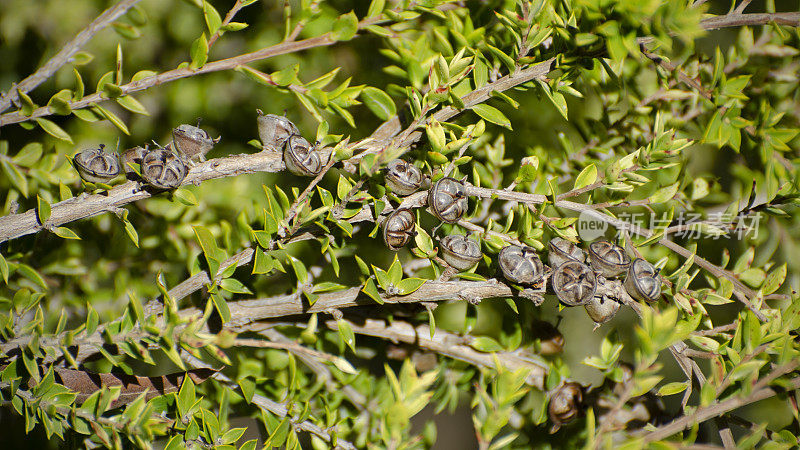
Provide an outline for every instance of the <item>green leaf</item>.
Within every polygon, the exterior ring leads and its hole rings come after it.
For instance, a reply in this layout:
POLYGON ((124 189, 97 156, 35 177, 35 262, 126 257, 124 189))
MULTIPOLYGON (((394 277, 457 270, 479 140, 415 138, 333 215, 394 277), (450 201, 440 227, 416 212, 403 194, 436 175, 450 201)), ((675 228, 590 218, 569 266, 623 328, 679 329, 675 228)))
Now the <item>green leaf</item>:
POLYGON ((93 55, 87 52, 83 51, 77 51, 70 59, 70 63, 75 66, 85 65, 89 63, 94 59, 93 55))
POLYGON ((63 115, 69 115, 71 111, 70 101, 72 97, 72 92, 67 89, 60 91, 51 97, 47 105, 54 114, 63 115))
POLYGON ((359 372, 345 359, 341 357, 336 357, 332 360, 335 367, 344 373, 354 375, 359 372))
POLYGON ((190 68, 195 69, 203 67, 207 61, 209 48, 207 39, 205 33, 203 33, 191 45, 190 53, 191 61, 190 68))
POLYGON ((229 22, 229 23, 220 27, 220 31, 221 30, 225 32, 231 31, 233 32, 242 30, 250 26, 246 23, 238 22, 229 22))
POLYGON ((233 278, 225 278, 220 283, 220 287, 224 290, 231 293, 238 294, 252 294, 252 291, 250 290, 242 283, 240 281, 233 278))
POLYGON ((374 279, 369 278, 365 284, 361 291, 363 292, 378 303, 383 304, 384 302, 376 285, 374 279))
POLYGON ((685 391, 688 387, 686 382, 671 382, 673 383, 668 383, 663 386, 658 390, 657 395, 662 396, 667 396, 676 394, 685 391))
POLYGON ((142 70, 137 72, 132 76, 131 80, 132 82, 136 82, 146 78, 152 77, 157 75, 158 73, 154 71, 150 70, 142 70))
POLYGON ((27 179, 20 171, 17 167, 6 159, 0 159, 0 164, 3 168, 3 170, 8 178, 24 197, 28 198, 28 184, 27 179))
POLYGON ((73 143, 71 137, 59 126, 53 122, 47 119, 41 118, 36 118, 34 119, 43 130, 52 136, 58 139, 64 140, 68 142, 73 143))
POLYGON ((361 98, 365 105, 379 118, 385 121, 392 117, 396 114, 396 106, 389 95, 379 89, 367 86, 361 92, 361 98))
POLYGON ((113 124, 121 131, 127 135, 131 135, 127 127, 123 121, 112 112, 96 104, 92 106, 92 110, 113 124))
POLYGON ((333 41, 347 41, 353 38, 356 34, 358 30, 358 19, 354 12, 352 11, 338 17, 334 23, 330 36, 333 41))
POLYGON ((1 253, 0 256, 0 274, 6 284, 8 283, 9 269, 8 263, 7 262, 5 258, 1 253))
POLYGON ((43 147, 41 143, 37 142, 33 142, 24 146, 11 160, 14 164, 25 167, 31 167, 41 159, 43 152, 43 147))
POLYGON ((21 105, 20 111, 22 115, 26 116, 30 116, 36 108, 36 104, 32 100, 27 94, 17 89, 18 95, 21 105))
POLYGON ((403 273, 402 266, 396 254, 394 260, 387 272, 388 276, 388 279, 391 284, 397 285, 402 279, 403 273))
POLYGON ((774 293, 782 285, 785 280, 787 273, 787 264, 785 263, 770 272, 766 279, 762 288, 763 294, 768 295, 774 293))
POLYGON ((660 189, 653 194, 648 199, 651 204, 658 204, 666 202, 672 199, 676 195, 678 191, 680 186, 680 181, 660 189))
POLYGON ((44 225, 50 217, 51 213, 51 205, 45 200, 40 197, 42 196, 37 195, 37 211, 36 209, 38 219, 40 224, 44 225))
POLYGON ((396 286, 401 295, 407 295, 419 289, 427 280, 420 278, 406 278, 397 283, 396 286))
POLYGON ((597 180, 597 169, 594 164, 590 164, 590 165, 583 169, 576 179, 575 181, 574 188, 575 190, 583 188, 593 183, 597 180))
POLYGON ((385 0, 371 0, 366 17, 373 17, 381 14, 385 7, 385 0))
POLYGON ((137 248, 139 247, 139 243, 138 234, 135 228, 131 222, 127 220, 123 220, 124 225, 126 233, 137 248))
POLYGON ((87 304, 87 311, 88 309, 85 331, 86 336, 91 336, 96 330, 98 326, 99 322, 99 316, 96 310, 92 306, 91 304, 87 304))
MULTIPOLYGON (((227 302, 223 296, 217 291, 211 295, 212 301, 223 323, 228 323, 231 319, 231 314, 227 302)), ((222 281, 221 286, 223 285, 233 279, 226 279, 222 281)), ((224 290, 226 288, 222 286, 224 290)))
POLYGON ((109 83, 104 83, 102 87, 102 91, 105 96, 110 99, 115 99, 123 95, 125 93, 120 86, 114 83, 108 82, 109 83))
POLYGON ((138 39, 143 34, 140 28, 133 25, 121 22, 113 22, 112 25, 114 31, 124 38, 131 40, 138 39))
POLYGON ((491 106, 484 104, 478 104, 471 107, 471 109, 482 118, 490 122, 512 130, 511 123, 501 111, 491 106))
POLYGON ((188 206, 198 206, 198 201, 196 197, 193 192, 186 188, 179 188, 173 191, 172 195, 176 198, 182 203, 188 206))
POLYGON ((207 261, 212 277, 218 272, 220 263, 225 259, 222 251, 218 248, 212 233, 205 227, 198 226, 194 226, 193 229, 200 244, 207 261))
POLYGON ((355 353, 355 335, 350 324, 342 319, 337 320, 337 328, 340 336, 345 344, 355 353))
POLYGON ((121 106, 131 112, 142 115, 149 116, 149 114, 145 107, 138 100, 131 96, 127 95, 116 98, 115 101, 121 106))
POLYGON ((64 227, 56 227, 52 229, 52 232, 58 236, 64 239, 79 240, 81 239, 76 233, 68 228, 64 227))
POLYGON ((470 342, 470 346, 476 350, 488 353, 493 352, 504 351, 503 347, 495 340, 489 337, 485 336, 477 336, 470 342))
POLYGON ((208 1, 203 1, 203 10, 205 21, 207 25, 209 31, 209 35, 213 35, 220 28, 222 21, 218 12, 208 1))

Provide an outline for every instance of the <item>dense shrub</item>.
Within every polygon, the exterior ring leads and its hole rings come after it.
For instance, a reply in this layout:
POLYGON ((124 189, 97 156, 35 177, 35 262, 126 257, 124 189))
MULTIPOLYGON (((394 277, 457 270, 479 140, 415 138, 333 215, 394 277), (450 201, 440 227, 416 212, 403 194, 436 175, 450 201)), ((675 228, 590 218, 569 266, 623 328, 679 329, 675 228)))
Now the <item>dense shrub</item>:
POLYGON ((783 12, 776 2, 633 1, 619 0, 284 2, 240 0, 30 2, 10 0, 1 5, 0 196, 0 395, 4 445, 31 447, 33 438, 76 447, 339 447, 343 448, 672 447, 701 445, 797 447, 798 329, 800 319, 798 243, 799 12, 783 12), (471 431, 458 417, 471 416, 471 431))

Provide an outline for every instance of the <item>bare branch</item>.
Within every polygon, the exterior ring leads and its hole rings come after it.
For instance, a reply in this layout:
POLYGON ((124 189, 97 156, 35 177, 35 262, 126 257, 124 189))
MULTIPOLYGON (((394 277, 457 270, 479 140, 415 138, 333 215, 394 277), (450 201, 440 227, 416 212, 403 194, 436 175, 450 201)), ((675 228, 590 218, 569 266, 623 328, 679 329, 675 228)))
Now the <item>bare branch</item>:
MULTIPOLYGON (((434 333, 432 337, 428 325, 415 326, 407 322, 394 321, 390 324, 382 320, 369 319, 362 323, 358 323, 341 319, 348 323, 355 333, 376 337, 396 342, 401 342, 414 345, 476 366, 497 369, 496 362, 513 371, 523 367, 529 370, 527 382, 531 385, 543 390, 548 365, 537 355, 528 353, 521 349, 510 352, 503 352, 485 353, 474 350, 464 341, 469 337, 464 337, 438 329, 434 333)), ((327 321, 325 325, 334 330, 338 329, 337 321, 327 321)))
MULTIPOLYGON (((148 198, 161 191, 142 187, 140 182, 130 181, 98 194, 72 198, 52 205, 51 215, 46 224, 53 227, 108 212, 132 202, 148 198)), ((193 167, 183 182, 184 185, 196 184, 213 179, 260 172, 278 172, 285 168, 280 154, 272 152, 261 152, 254 154, 242 154, 210 160, 193 167)), ((27 212, 0 217, 0 242, 38 232, 44 228, 36 216, 35 210, 31 209, 27 212)))
POLYGON ((795 27, 800 26, 800 12, 780 12, 778 13, 762 13, 740 14, 730 14, 706 18, 701 21, 701 26, 707 30, 712 30, 731 27, 750 26, 765 25, 770 23, 774 23, 778 25, 791 26, 795 27))
MULTIPOLYGON (((741 407, 753 403, 778 395, 779 391, 766 387, 761 387, 753 390, 752 394, 742 397, 736 396, 708 406, 696 409, 693 413, 685 415, 665 425, 659 427, 651 431, 643 431, 641 437, 645 443, 661 440, 679 432, 687 428, 741 407)), ((800 377, 796 377, 788 381, 788 390, 795 390, 800 389, 800 377)))

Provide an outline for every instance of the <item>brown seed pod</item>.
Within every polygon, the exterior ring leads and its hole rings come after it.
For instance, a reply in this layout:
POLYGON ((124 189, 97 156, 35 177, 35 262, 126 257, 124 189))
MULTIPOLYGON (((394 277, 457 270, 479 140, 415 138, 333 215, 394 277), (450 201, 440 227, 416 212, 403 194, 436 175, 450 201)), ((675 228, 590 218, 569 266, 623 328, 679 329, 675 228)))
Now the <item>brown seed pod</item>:
POLYGON ((442 257, 449 265, 458 270, 463 271, 473 267, 481 259, 482 255, 479 244, 474 240, 462 235, 449 235, 440 240, 440 248, 442 252, 442 257))
POLYGON ((407 196, 417 191, 420 187, 423 181, 423 176, 419 168, 410 163, 400 159, 396 159, 389 162, 386 168, 385 179, 387 187, 399 196, 407 196))
POLYGON ((592 267, 601 274, 606 277, 612 277, 620 274, 626 270, 630 264, 630 258, 621 247, 606 240, 598 240, 589 245, 589 257, 592 267))
POLYGON ((571 260, 562 264, 556 268, 552 276, 552 283, 553 289, 561 302, 570 306, 574 306, 586 304, 593 297, 597 287, 597 280, 595 274, 589 267, 582 263, 575 260, 571 260))
POLYGON ((126 174, 130 174, 134 173, 133 169, 128 164, 141 164, 144 157, 149 151, 147 144, 144 147, 140 146, 134 147, 126 150, 122 153, 120 157, 120 161, 122 165, 122 169, 126 174))
POLYGON ((385 219, 383 226, 383 236, 385 243, 390 250, 397 251, 404 246, 416 235, 415 228, 415 217, 413 212, 408 209, 397 209, 385 219))
POLYGON ((102 183, 109 181, 119 175, 120 171, 120 165, 117 155, 104 151, 105 145, 101 143, 98 149, 91 149, 85 150, 75 155, 73 162, 75 167, 82 179, 89 182, 102 183))
POLYGON ((290 136, 300 134, 299 129, 286 117, 273 114, 264 114, 260 109, 257 110, 258 116, 258 126, 259 138, 264 149, 275 151, 281 151, 290 136))
POLYGON ((168 148, 160 148, 150 151, 145 154, 142 160, 141 169, 142 178, 150 185, 161 189, 172 189, 180 186, 189 171, 185 162, 178 153, 168 148))
POLYGON ((456 222, 467 212, 468 204, 465 187, 463 183, 450 177, 444 177, 434 183, 428 193, 428 203, 431 210, 434 215, 443 222, 452 223, 456 222))
POLYGON ((283 152, 283 160, 288 170, 295 175, 304 176, 315 176, 319 174, 324 165, 321 160, 318 152, 304 137, 297 135, 292 135, 287 139, 283 152))
POLYGON ((562 353, 565 342, 563 334, 552 324, 548 322, 540 320, 535 320, 532 325, 532 333, 534 338, 539 340, 539 345, 537 350, 540 355, 548 356, 562 353))
POLYGON ((624 282, 624 286, 627 292, 634 298, 641 301, 653 302, 657 301, 661 294, 661 282, 658 275, 659 271, 653 267, 650 263, 640 258, 636 258, 629 268, 624 282))
POLYGON ((551 395, 548 407, 548 415, 550 420, 553 424, 550 433, 555 433, 562 425, 570 422, 576 418, 580 412, 582 400, 583 390, 579 384, 574 382, 567 382, 558 387, 551 395))
POLYGON ((591 319, 598 325, 607 322, 613 318, 620 308, 620 303, 613 299, 606 296, 595 296, 584 305, 585 310, 591 319))
POLYGON ((196 126, 184 124, 173 129, 173 149, 179 153, 186 161, 197 160, 204 161, 207 154, 221 138, 212 139, 206 131, 196 126))
POLYGON ((544 267, 535 250, 529 246, 522 247, 514 245, 510 245, 503 248, 498 256, 498 262, 504 277, 513 282, 528 285, 537 285, 542 282, 544 275, 544 267))
POLYGON ((576 244, 560 237, 556 237, 549 241, 547 245, 548 249, 548 260, 551 266, 552 267, 556 267, 569 260, 576 260, 580 262, 585 262, 585 254, 576 244))

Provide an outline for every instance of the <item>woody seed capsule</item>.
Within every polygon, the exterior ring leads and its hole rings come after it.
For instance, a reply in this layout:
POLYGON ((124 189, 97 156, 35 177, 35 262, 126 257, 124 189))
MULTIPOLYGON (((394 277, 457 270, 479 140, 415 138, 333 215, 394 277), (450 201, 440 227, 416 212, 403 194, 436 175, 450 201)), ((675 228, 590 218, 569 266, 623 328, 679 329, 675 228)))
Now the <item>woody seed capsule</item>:
POLYGON ((605 296, 595 296, 583 306, 591 319, 598 325, 607 322, 613 318, 620 308, 620 303, 613 299, 605 296))
POLYGON ((415 217, 412 211, 408 209, 398 209, 387 217, 383 225, 383 236, 385 243, 390 250, 397 251, 408 243, 415 234, 415 217))
POLYGON ((498 256, 499 265, 504 277, 510 281, 521 284, 530 285, 537 285, 543 281, 544 273, 544 266, 533 248, 525 246, 510 245, 503 248, 498 256))
POLYGON ((162 189, 172 189, 180 186, 187 174, 188 170, 187 165, 178 153, 167 148, 159 148, 146 153, 142 160, 141 167, 142 178, 150 185, 162 189))
POLYGON ((286 142, 283 153, 283 160, 288 170, 295 175, 304 176, 317 176, 321 171, 324 164, 321 162, 318 151, 314 149, 306 139, 298 135, 292 135, 286 142))
POLYGON ((461 219, 468 209, 468 204, 465 187, 463 183, 450 177, 444 177, 435 182, 428 193, 428 200, 429 206, 434 215, 443 222, 454 223, 461 219))
POLYGON ((74 157, 73 162, 75 167, 82 179, 90 182, 101 183, 108 181, 119 175, 120 171, 119 161, 117 155, 104 151, 105 145, 101 144, 98 149, 93 149, 85 150, 79 153, 74 157))
POLYGON ((556 432, 562 424, 569 423, 577 417, 580 411, 580 407, 582 400, 582 388, 578 383, 568 382, 559 387, 551 396, 548 406, 548 415, 553 425, 550 431, 552 433, 556 432))
POLYGON ((173 129, 173 147, 186 161, 197 160, 204 161, 207 154, 221 138, 212 139, 206 131, 196 126, 184 124, 173 129))
POLYGON ((258 126, 259 138, 264 149, 274 151, 281 151, 290 136, 300 134, 299 129, 286 117, 273 114, 264 114, 261 110, 257 110, 258 116, 258 126))
POLYGON ((400 196, 407 196, 417 191, 421 186, 423 179, 420 169, 410 163, 400 159, 395 159, 388 163, 385 176, 386 186, 395 193, 400 196))
POLYGON ((480 249, 480 245, 475 241, 463 235, 448 235, 440 241, 440 248, 442 252, 442 257, 449 265, 458 270, 463 271, 468 269, 478 263, 482 256, 480 249))
POLYGON ((579 262, 585 262, 585 254, 576 244, 560 237, 556 237, 549 241, 547 245, 548 249, 548 259, 551 267, 557 267, 563 263, 570 260, 576 260, 579 262))
POLYGON ((658 274, 658 270, 653 267, 650 263, 640 258, 636 258, 629 268, 624 282, 624 286, 627 292, 634 298, 638 300, 652 302, 657 301, 661 294, 661 283, 658 274))
POLYGON ((593 297, 597 287, 597 281, 594 272, 586 265, 575 260, 571 260, 564 263, 557 267, 552 276, 552 284, 555 292, 560 301, 567 305, 572 306, 582 305, 586 303, 593 297))
POLYGON ((626 270, 630 264, 630 258, 621 247, 606 240, 602 240, 591 243, 589 249, 589 257, 592 267, 606 277, 612 277, 618 275, 626 270))

